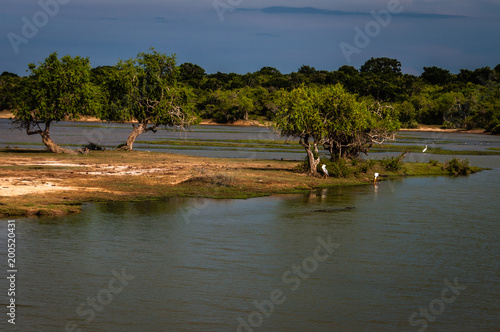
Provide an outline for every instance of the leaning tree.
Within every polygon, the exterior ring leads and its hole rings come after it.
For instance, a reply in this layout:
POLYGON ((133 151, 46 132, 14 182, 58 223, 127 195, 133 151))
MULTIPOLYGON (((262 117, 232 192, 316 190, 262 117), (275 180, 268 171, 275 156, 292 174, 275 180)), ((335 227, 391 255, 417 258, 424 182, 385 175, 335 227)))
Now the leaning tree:
POLYGON ((51 152, 58 153, 77 153, 73 150, 62 148, 53 141, 50 136, 50 128, 53 123, 64 120, 75 120, 84 115, 95 115, 99 110, 99 103, 95 100, 94 96, 99 94, 96 87, 90 82, 90 63, 88 58, 65 56, 60 59, 55 51, 44 62, 37 65, 29 64, 30 75, 24 80, 22 88, 15 103, 15 107, 13 111, 15 122, 21 129, 25 129, 28 135, 41 135, 42 141, 51 152))
POLYGON ((175 55, 170 56, 156 51, 152 48, 149 53, 139 53, 136 58, 120 61, 116 66, 116 70, 111 72, 112 77, 108 79, 106 84, 108 88, 106 110, 101 118, 108 121, 123 122, 132 122, 133 129, 129 136, 123 149, 132 150, 134 142, 139 135, 150 131, 155 133, 160 126, 171 126, 182 128, 193 123, 195 118, 193 114, 192 91, 187 87, 177 83, 178 70, 175 55))

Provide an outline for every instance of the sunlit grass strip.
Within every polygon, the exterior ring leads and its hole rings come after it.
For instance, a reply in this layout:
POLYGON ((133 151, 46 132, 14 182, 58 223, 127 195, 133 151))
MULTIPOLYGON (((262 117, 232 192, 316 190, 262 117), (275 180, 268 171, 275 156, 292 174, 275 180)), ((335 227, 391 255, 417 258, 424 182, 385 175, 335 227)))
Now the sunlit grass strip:
POLYGON ((192 146, 199 147, 210 147, 233 148, 247 148, 268 149, 291 150, 304 150, 298 143, 293 145, 291 144, 285 144, 281 142, 276 143, 271 141, 265 141, 265 143, 258 144, 252 143, 236 143, 225 141, 206 141, 198 140, 194 141, 188 140, 162 140, 160 141, 136 141, 137 144, 145 144, 153 146, 158 145, 162 145, 170 147, 173 146, 181 146, 188 147, 192 146))
MULTIPOLYGON (((450 150, 444 149, 440 147, 429 147, 425 153, 426 154, 451 155, 478 155, 482 156, 493 155, 500 155, 500 150, 499 152, 493 151, 486 151, 464 150, 450 150)), ((381 146, 373 147, 370 152, 380 153, 387 152, 399 152, 408 150, 409 152, 416 153, 422 153, 422 146, 415 146, 393 145, 383 145, 381 146)))

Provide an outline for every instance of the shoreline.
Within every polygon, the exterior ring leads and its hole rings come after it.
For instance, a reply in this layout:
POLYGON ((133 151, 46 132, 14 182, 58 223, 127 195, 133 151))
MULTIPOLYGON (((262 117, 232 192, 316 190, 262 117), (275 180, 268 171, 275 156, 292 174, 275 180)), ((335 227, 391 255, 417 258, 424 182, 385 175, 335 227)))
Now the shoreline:
POLYGON ((63 155, 37 150, 15 150, 1 149, 0 154, 0 217, 63 215, 80 212, 83 203, 92 202, 140 201, 165 199, 176 197, 197 197, 223 199, 240 199, 281 194, 303 194, 319 188, 340 186, 367 185, 373 184, 373 177, 375 172, 391 177, 412 176, 448 175, 442 164, 434 165, 427 163, 403 163, 401 171, 387 172, 379 162, 368 169, 345 178, 330 177, 326 179, 307 176, 294 170, 301 162, 284 160, 249 160, 196 157, 176 154, 137 151, 127 152, 113 150, 107 151, 93 151, 88 155, 63 155))
POLYGON ((488 133, 486 133, 484 129, 472 129, 468 130, 464 129, 444 129, 439 127, 441 126, 437 125, 419 125, 419 128, 412 129, 404 128, 399 129, 400 132, 431 132, 452 133, 474 134, 483 135, 491 135, 488 133))
MULTIPOLYGON (((403 132, 430 132, 453 133, 475 134, 482 135, 491 135, 488 133, 486 133, 484 129, 474 129, 470 130, 460 129, 443 129, 438 125, 424 125, 420 124, 418 128, 413 129, 409 129, 403 128, 398 131, 403 132)), ((213 120, 202 120, 200 125, 223 126, 250 127, 269 127, 273 126, 273 122, 267 120, 263 121, 255 120, 238 120, 233 123, 218 123, 213 120)), ((106 123, 106 122, 94 117, 83 117, 78 120, 73 122, 93 122, 106 123)), ((0 119, 9 119, 13 117, 12 112, 8 111, 0 111, 0 119)))

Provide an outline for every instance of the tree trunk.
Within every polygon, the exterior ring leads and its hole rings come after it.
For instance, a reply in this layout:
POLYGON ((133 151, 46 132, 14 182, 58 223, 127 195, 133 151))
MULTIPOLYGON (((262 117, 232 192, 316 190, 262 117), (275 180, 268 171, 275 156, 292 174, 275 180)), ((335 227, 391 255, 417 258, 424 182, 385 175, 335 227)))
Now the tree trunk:
POLYGON ((139 135, 144 133, 148 131, 152 131, 156 134, 156 125, 152 125, 154 126, 152 127, 147 128, 147 122, 142 122, 137 124, 137 125, 133 124, 133 130, 129 136, 126 142, 126 145, 121 149, 124 149, 130 151, 133 149, 133 145, 136 139, 139 135))
POLYGON ((312 143, 309 143, 309 141, 308 137, 305 137, 304 140, 300 139, 300 144, 303 145, 306 151, 308 157, 309 165, 310 169, 309 170, 308 175, 313 176, 319 176, 319 174, 317 170, 317 168, 320 162, 318 147, 316 142, 312 143))
POLYGON ((312 148, 306 148, 306 150, 308 157, 309 161, 310 169, 308 174, 315 177, 319 175, 317 168, 320 162, 320 160, 319 155, 316 159, 315 156, 315 154, 313 150, 310 149, 312 148))
POLYGON ((50 132, 50 123, 46 123, 45 128, 40 134, 42 138, 42 141, 49 150, 54 153, 76 154, 77 154, 77 152, 73 150, 63 148, 56 144, 50 137, 49 130, 50 132))
POLYGON ((144 133, 143 126, 140 125, 140 124, 137 126, 134 125, 134 126, 133 130, 129 136, 126 142, 126 146, 123 148, 130 151, 133 150, 133 145, 136 139, 140 134, 144 133))

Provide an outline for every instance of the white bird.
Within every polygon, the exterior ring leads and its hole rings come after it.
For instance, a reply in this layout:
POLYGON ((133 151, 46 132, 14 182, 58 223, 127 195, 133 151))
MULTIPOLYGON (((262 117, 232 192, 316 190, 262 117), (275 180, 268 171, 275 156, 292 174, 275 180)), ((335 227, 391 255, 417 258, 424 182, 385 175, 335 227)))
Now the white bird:
POLYGON ((322 170, 325 176, 328 177, 329 175, 328 171, 325 164, 322 165, 322 170))
POLYGON ((422 152, 423 153, 425 153, 427 150, 427 145, 425 145, 425 147, 422 152))
POLYGON ((374 173, 374 183, 378 180, 379 174, 380 173, 374 173))

